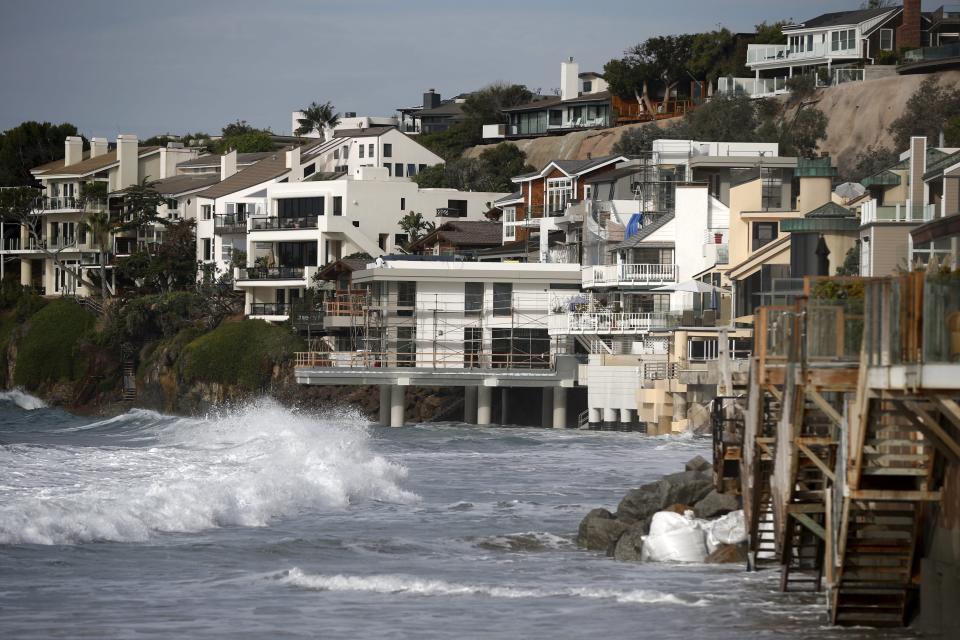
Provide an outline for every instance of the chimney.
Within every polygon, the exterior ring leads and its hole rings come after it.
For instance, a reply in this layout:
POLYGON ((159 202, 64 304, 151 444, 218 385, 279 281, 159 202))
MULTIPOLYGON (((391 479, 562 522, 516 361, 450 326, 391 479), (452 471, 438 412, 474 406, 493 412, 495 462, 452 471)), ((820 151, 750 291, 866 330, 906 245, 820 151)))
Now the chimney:
POLYGON ((908 200, 914 206, 925 204, 925 185, 923 176, 926 171, 926 162, 927 140, 926 136, 917 136, 911 137, 910 144, 910 154, 908 200))
POLYGON ((573 57, 569 57, 569 59, 561 64, 561 100, 568 100, 578 97, 579 93, 579 65, 575 62, 573 57))
POLYGON ((222 181, 237 173, 237 150, 230 150, 229 152, 221 156, 220 162, 221 166, 221 170, 220 173, 222 181))
POLYGON ((439 107, 441 103, 441 94, 434 92, 436 91, 432 88, 423 94, 423 109, 431 109, 439 107))
POLYGON ((68 136, 65 140, 65 148, 64 165, 66 166, 76 164, 82 160, 83 150, 83 142, 81 137, 77 136, 68 136))
POLYGON ((106 153, 108 149, 108 143, 106 138, 95 138, 90 139, 90 156, 91 158, 100 156, 106 153))
POLYGON ((921 35, 921 0, 904 0, 903 5, 902 22, 901 26, 897 29, 897 46, 899 50, 910 47, 918 47, 922 46, 921 35))
POLYGON ((139 181, 138 170, 138 157, 139 153, 137 136, 130 134, 122 134, 117 136, 117 156, 118 164, 117 183, 113 187, 114 190, 124 189, 135 184, 139 181))
POLYGON ((297 182, 302 180, 303 178, 301 163, 301 151, 300 147, 295 147, 285 152, 285 166, 290 172, 289 182, 297 182))

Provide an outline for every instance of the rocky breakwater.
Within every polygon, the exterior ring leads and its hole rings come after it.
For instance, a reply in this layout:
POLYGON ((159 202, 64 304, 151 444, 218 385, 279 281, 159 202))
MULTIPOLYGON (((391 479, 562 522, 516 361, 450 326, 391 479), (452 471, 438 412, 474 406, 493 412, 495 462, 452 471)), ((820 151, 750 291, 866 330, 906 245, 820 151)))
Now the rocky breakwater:
POLYGON ((685 464, 685 471, 668 475, 657 481, 640 486, 625 495, 614 512, 601 508, 591 510, 580 524, 577 539, 578 545, 589 550, 601 551, 618 560, 631 561, 668 559, 702 561, 712 563, 746 561, 746 545, 742 540, 742 513, 738 497, 717 492, 713 485, 712 466, 703 457, 697 456, 685 464), (673 554, 675 543, 690 553, 673 554), (681 540, 681 530, 694 533, 681 540), (662 535, 673 536, 673 541, 666 539, 662 535))

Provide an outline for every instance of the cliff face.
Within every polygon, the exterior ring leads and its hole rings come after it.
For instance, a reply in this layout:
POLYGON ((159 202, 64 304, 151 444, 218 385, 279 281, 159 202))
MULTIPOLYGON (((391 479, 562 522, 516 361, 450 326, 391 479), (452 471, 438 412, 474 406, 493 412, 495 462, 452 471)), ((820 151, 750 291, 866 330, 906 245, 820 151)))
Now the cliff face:
MULTIPOLYGON (((827 139, 821 143, 821 151, 829 153, 835 160, 842 171, 853 164, 858 153, 869 145, 893 147, 887 130, 891 123, 903 114, 907 101, 928 75, 917 74, 879 78, 857 83, 849 83, 820 90, 815 99, 819 99, 818 107, 828 117, 827 139)), ((564 135, 522 140, 511 142, 525 152, 529 163, 539 169, 554 159, 583 159, 610 154, 613 147, 626 130, 644 125, 629 125, 599 130, 575 132, 564 135)), ((933 74, 943 86, 960 86, 960 70, 933 74)), ((476 157, 485 149, 496 145, 481 145, 467 150, 465 156, 476 157)), ((659 126, 666 126, 671 120, 659 121, 659 126)))

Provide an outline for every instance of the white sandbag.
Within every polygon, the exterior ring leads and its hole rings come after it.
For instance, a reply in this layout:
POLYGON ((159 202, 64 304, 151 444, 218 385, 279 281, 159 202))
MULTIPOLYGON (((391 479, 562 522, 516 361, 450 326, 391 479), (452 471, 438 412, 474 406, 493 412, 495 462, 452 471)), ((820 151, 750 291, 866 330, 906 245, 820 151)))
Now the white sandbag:
POLYGON ((657 535, 649 535, 644 539, 641 556, 641 560, 656 562, 703 562, 707 556, 706 539, 705 532, 697 526, 688 526, 674 529, 657 535))
POLYGON ((652 536, 664 534, 677 529, 691 528, 690 519, 683 515, 670 511, 661 511, 655 513, 652 518, 648 534, 652 536))
POLYGON ((736 510, 710 523, 706 529, 707 537, 707 545, 711 552, 722 544, 739 544, 747 540, 747 535, 744 514, 743 510, 736 510))

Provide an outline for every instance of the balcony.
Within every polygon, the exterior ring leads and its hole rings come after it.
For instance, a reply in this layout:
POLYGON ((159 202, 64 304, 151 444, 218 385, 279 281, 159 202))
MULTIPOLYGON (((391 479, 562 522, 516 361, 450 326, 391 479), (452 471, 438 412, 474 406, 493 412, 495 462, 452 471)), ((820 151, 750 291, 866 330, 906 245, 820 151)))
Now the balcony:
POLYGON ((250 267, 248 268, 237 269, 236 280, 304 280, 306 273, 306 267, 250 267))
POLYGON ((904 64, 925 61, 932 61, 960 57, 960 43, 954 43, 945 45, 933 47, 925 47, 904 52, 904 64))
POLYGON ((289 315, 291 305, 284 303, 251 303, 249 317, 259 317, 263 316, 278 317, 285 317, 289 315))
POLYGON ((43 198, 43 207, 46 212, 61 211, 73 211, 81 209, 80 199, 72 196, 52 196, 43 198))
POLYGON ((247 231, 247 219, 246 214, 231 214, 218 214, 214 215, 214 234, 245 234, 247 231))
POLYGON ((790 45, 765 45, 749 44, 747 51, 747 66, 756 65, 774 67, 781 67, 828 58, 859 58, 859 52, 855 43, 852 47, 833 49, 829 43, 814 43, 810 49, 802 51, 791 50, 790 45))
POLYGON ((753 97, 771 96, 787 92, 786 83, 788 76, 769 78, 722 77, 718 79, 717 92, 724 95, 741 94, 753 97))
POLYGON ((312 216, 290 217, 260 217, 251 219, 251 231, 288 230, 317 229, 318 227, 319 216, 314 215, 312 216))
POLYGON ((876 200, 872 200, 865 203, 861 208, 861 224, 880 223, 920 223, 934 220, 936 207, 932 204, 913 205, 909 200, 906 204, 886 205, 878 205, 876 200))
POLYGON ((618 264, 616 265, 601 265, 585 267, 582 271, 582 283, 584 287, 650 286, 658 286, 666 284, 677 282, 677 264, 618 264))
POLYGON ((644 333, 654 330, 664 330, 680 326, 680 315, 667 312, 635 313, 601 312, 573 312, 562 315, 550 316, 550 335, 586 334, 625 335, 644 333))

